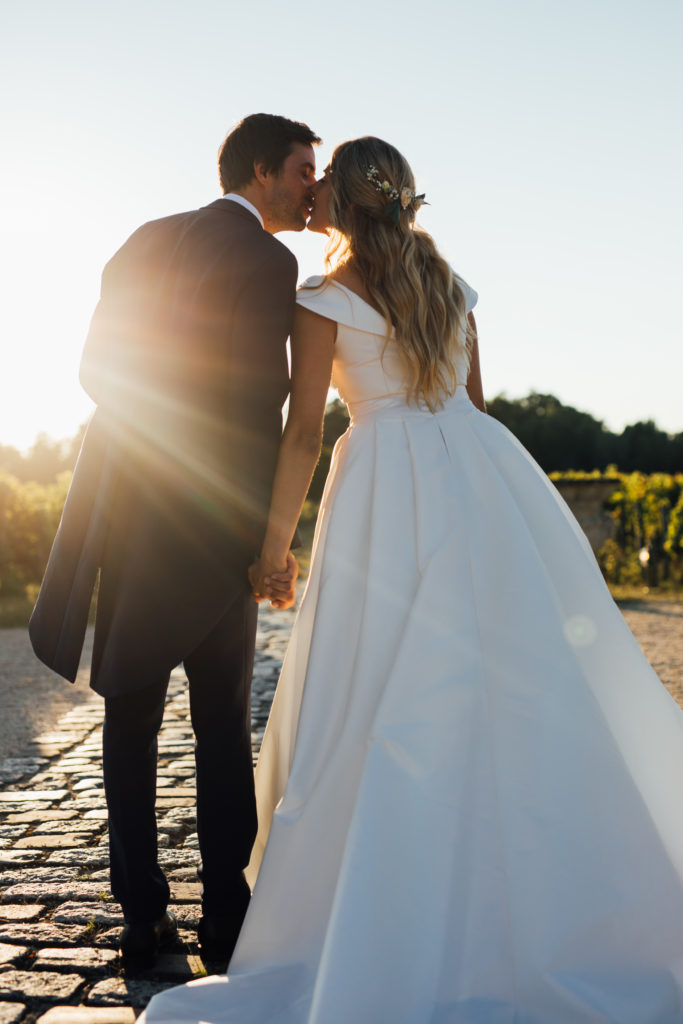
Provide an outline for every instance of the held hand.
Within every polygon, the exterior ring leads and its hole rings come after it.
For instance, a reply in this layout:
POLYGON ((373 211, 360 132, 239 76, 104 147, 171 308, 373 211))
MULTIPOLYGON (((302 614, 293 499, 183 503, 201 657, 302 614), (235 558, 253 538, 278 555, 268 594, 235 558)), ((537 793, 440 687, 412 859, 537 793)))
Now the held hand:
POLYGON ((257 602, 268 598, 273 607, 282 610, 292 607, 295 602, 295 585, 299 569, 297 562, 292 553, 288 551, 285 567, 262 556, 249 568, 249 579, 257 602))

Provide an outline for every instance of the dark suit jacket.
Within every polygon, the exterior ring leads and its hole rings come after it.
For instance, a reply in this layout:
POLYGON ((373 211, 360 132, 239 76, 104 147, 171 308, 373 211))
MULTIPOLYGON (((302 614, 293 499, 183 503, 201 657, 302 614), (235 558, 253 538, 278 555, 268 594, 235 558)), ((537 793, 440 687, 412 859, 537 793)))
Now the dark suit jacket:
POLYGON ((282 426, 282 407, 290 388, 285 345, 294 314, 297 262, 289 250, 264 230, 252 214, 230 200, 218 200, 207 207, 145 224, 119 250, 104 269, 101 295, 83 352, 81 382, 98 406, 88 428, 29 630, 35 652, 48 666, 72 681, 77 673, 92 591, 99 571, 100 578, 91 686, 103 695, 115 695, 157 682, 197 646, 246 583, 246 569, 262 542, 282 426))

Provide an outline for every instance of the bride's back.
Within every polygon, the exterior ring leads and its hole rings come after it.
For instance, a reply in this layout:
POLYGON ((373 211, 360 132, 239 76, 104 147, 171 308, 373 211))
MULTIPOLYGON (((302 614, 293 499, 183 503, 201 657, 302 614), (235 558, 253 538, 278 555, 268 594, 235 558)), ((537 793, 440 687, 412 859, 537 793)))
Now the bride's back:
MULTIPOLYGON (((298 292, 297 300, 300 305, 336 322, 337 328, 332 383, 348 406, 353 420, 380 406, 406 405, 410 397, 405 364, 393 330, 387 339, 387 325, 384 316, 357 292, 341 282, 336 276, 315 276, 306 280, 298 292)), ((457 382, 464 384, 467 378, 467 362, 463 353, 455 353, 455 371, 457 382)), ((462 281, 467 312, 471 311, 477 299, 476 292, 462 281)), ((419 400, 411 404, 415 407, 425 407, 419 400)))

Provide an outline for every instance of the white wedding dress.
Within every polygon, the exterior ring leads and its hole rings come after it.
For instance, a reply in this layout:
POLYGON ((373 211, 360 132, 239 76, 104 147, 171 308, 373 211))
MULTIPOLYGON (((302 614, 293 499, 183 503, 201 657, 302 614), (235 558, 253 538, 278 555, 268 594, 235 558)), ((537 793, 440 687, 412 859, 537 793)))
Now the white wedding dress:
POLYGON ((607 590, 585 537, 553 485, 509 431, 473 406, 463 385, 437 415, 404 404, 400 364, 378 313, 342 285, 315 278, 298 294, 299 303, 339 323, 333 381, 351 410, 351 427, 337 444, 319 516, 309 581, 288 650, 257 769, 260 831, 248 874, 255 891, 228 977, 209 977, 154 997, 143 1019, 149 1024, 447 1024, 672 1024, 683 1019, 683 717, 641 652, 607 590))

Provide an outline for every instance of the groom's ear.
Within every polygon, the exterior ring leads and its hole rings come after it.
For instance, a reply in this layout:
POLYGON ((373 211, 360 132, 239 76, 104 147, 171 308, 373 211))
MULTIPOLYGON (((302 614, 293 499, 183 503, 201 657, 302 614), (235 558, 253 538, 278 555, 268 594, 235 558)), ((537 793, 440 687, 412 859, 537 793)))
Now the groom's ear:
POLYGON ((255 160, 253 166, 255 180, 262 185, 265 184, 269 173, 267 167, 266 163, 260 160, 255 160))

